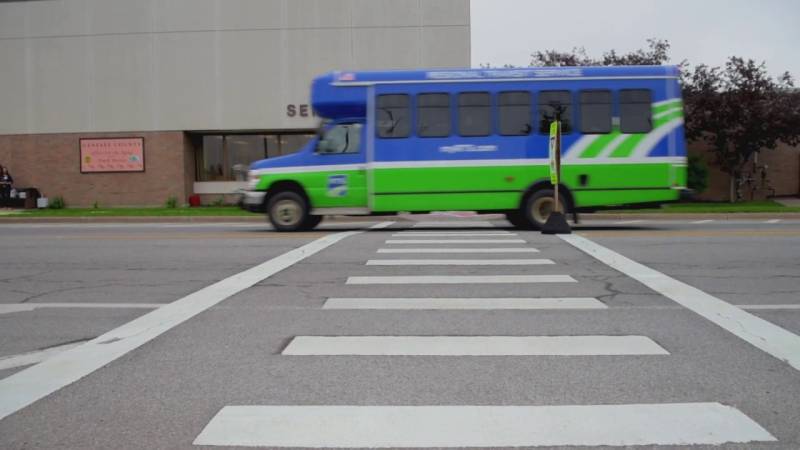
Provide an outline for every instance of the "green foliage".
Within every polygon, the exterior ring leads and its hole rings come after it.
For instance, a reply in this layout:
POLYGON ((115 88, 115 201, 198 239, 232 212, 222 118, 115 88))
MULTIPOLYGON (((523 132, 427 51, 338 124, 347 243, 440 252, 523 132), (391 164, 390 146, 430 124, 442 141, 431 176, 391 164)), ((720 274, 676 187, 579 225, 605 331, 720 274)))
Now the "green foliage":
POLYGON ((93 209, 99 209, 99 205, 98 201, 94 201, 93 205, 93 209))
POLYGON ((225 201, 223 196, 219 196, 212 204, 212 206, 216 207, 220 207, 225 205, 225 201))
POLYGON ((130 207, 106 208, 101 206, 99 209, 87 208, 44 209, 28 210, 6 215, 0 215, 0 224, 5 217, 87 217, 95 218, 100 217, 180 217, 185 216, 198 217, 235 216, 260 217, 261 214, 249 212, 235 206, 213 207, 208 206, 200 208, 179 207, 171 209, 162 206, 156 207, 130 207))
POLYGON ((55 196, 49 203, 49 208, 52 209, 63 209, 67 206, 62 196, 55 196))
POLYGON ((165 205, 165 207, 169 209, 173 209, 177 208, 177 199, 175 196, 171 196, 166 200, 165 205))
POLYGON ((663 65, 669 61, 669 51, 670 45, 667 40, 655 39, 647 39, 648 49, 640 49, 624 54, 619 54, 613 49, 603 54, 602 58, 594 58, 589 56, 584 47, 574 47, 571 52, 565 52, 554 50, 537 51, 531 55, 530 66, 584 66, 637 65, 663 65))
POLYGON ((705 162, 701 157, 694 155, 690 155, 688 158, 688 187, 698 193, 705 191, 708 186, 709 171, 705 162))

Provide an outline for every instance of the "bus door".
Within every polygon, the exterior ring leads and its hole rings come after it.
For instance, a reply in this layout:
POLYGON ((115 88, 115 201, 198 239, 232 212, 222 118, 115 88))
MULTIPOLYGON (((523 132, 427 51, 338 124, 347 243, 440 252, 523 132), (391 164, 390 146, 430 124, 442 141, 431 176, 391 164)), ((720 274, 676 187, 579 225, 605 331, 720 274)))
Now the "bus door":
POLYGON ((314 176, 314 180, 307 180, 307 184, 310 188, 314 208, 365 208, 367 201, 365 160, 366 156, 365 143, 365 127, 363 121, 349 120, 342 120, 328 125, 324 128, 318 141, 313 156, 313 161, 309 161, 309 165, 314 166, 314 170, 308 176, 314 176))

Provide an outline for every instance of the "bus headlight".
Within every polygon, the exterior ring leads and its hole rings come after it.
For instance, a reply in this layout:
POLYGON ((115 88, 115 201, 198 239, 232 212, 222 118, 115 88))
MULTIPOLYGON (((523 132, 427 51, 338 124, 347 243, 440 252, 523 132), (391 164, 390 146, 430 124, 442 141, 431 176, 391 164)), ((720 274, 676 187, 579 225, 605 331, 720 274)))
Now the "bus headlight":
POLYGON ((250 190, 255 190, 257 186, 260 179, 260 178, 255 172, 251 171, 249 173, 248 171, 247 185, 247 189, 250 190))

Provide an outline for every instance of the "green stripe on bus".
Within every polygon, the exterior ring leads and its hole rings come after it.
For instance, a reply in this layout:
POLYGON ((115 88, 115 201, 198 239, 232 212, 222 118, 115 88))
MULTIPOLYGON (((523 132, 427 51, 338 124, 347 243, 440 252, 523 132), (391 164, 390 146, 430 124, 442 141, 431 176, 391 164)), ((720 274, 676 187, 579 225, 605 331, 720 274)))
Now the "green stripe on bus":
POLYGON ((648 135, 645 134, 633 134, 624 140, 609 156, 613 158, 620 158, 629 157, 638 143, 648 135))
POLYGON ((657 119, 654 124, 654 129, 664 125, 669 122, 675 119, 683 117, 683 110, 676 110, 657 119))
POLYGON ((620 135, 619 131, 613 131, 612 133, 605 135, 599 137, 594 141, 580 154, 579 158, 592 158, 596 157, 616 138, 620 135))
POLYGON ((652 107, 652 113, 657 114, 673 108, 682 107, 682 101, 679 99, 656 106, 652 107))

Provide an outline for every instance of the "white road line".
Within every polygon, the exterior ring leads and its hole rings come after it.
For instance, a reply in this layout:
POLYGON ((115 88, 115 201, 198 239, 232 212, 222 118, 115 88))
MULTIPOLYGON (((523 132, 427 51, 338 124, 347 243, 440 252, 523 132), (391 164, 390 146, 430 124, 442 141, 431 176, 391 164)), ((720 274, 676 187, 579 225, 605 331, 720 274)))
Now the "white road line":
POLYGON ((402 254, 425 253, 432 253, 436 254, 445 253, 527 253, 538 253, 539 249, 522 247, 518 248, 509 247, 507 248, 499 247, 501 248, 382 248, 377 250, 377 253, 389 254, 390 253, 395 254, 404 253, 402 254))
POLYGON ((751 305, 734 305, 740 308, 746 310, 800 310, 800 304, 755 304, 751 305))
POLYGON ((146 303, 23 303, 21 304, 0 304, 0 314, 4 314, 18 312, 26 312, 44 308, 101 308, 116 309, 156 309, 166 304, 146 303))
MULTIPOLYGON (((290 251, 254 267, 220 281, 142 316, 75 348, 66 351, 34 366, 19 372, 0 381, 0 420, 14 413, 36 401, 76 381, 146 343, 207 309, 314 254, 360 231, 351 231, 327 235, 303 246, 290 251)), ((386 226, 382 223, 375 226, 386 226)))
POLYGON ((383 221, 370 226, 369 225, 369 229, 374 229, 372 230, 379 229, 383 229, 387 228, 391 226, 396 222, 392 221, 383 221))
POLYGON ((404 237, 408 238, 419 237, 479 237, 502 236, 516 236, 516 233, 502 232, 401 232, 392 234, 392 237, 404 237))
POLYGON ((781 221, 781 219, 771 219, 769 220, 768 220, 764 223, 772 224, 777 223, 781 221))
POLYGON ((340 448, 497 447, 569 446, 712 445, 777 440, 770 433, 736 408, 715 403, 668 403, 656 404, 525 406, 352 406, 348 405, 326 406, 226 406, 217 413, 194 441, 194 445, 230 446, 340 448))
POLYGON ((715 221, 711 219, 704 219, 706 220, 700 220, 690 222, 693 224, 701 224, 713 222, 715 221))
POLYGON ((409 239, 397 240, 399 239, 390 239, 385 241, 386 244, 519 244, 527 242, 522 239, 429 239, 425 240, 409 239))
POLYGON ((560 356, 635 355, 668 355, 669 352, 647 337, 643 336, 296 336, 283 351, 282 355, 323 355, 398 356, 560 356))
POLYGON ((636 224, 645 222, 645 220, 626 220, 624 221, 618 221, 614 223, 620 225, 627 224, 636 224))
POLYGON ((451 220, 449 221, 421 221, 413 225, 413 228, 461 228, 470 227, 489 228, 493 228, 493 225, 487 221, 465 221, 451 220))
POLYGON ((800 370, 800 337, 774 324, 747 312, 738 307, 623 256, 583 237, 574 235, 557 235, 562 239, 595 258, 694 312, 760 349, 800 370))
POLYGON ((323 309, 386 309, 409 310, 473 310, 530 309, 536 310, 545 309, 577 309, 584 310, 607 309, 607 305, 594 298, 569 297, 561 298, 328 298, 323 305, 323 309))
POLYGON ((551 265, 556 263, 549 259, 379 259, 377 260, 368 260, 365 265, 378 266, 418 266, 441 265, 466 266, 509 266, 532 265, 551 265))
POLYGON ((358 276, 348 277, 346 284, 351 285, 399 284, 489 284, 512 283, 551 283, 578 282, 569 275, 500 275, 478 276, 446 276, 358 276))
POLYGON ((82 345, 85 342, 76 342, 78 343, 73 343, 56 346, 41 350, 15 355, 0 357, 0 370, 15 368, 35 364, 41 362, 65 351, 82 345))

